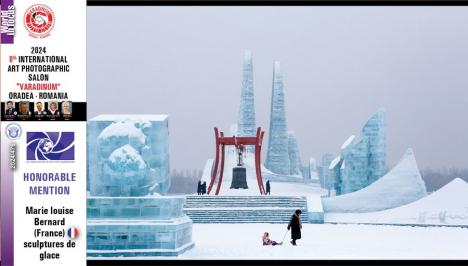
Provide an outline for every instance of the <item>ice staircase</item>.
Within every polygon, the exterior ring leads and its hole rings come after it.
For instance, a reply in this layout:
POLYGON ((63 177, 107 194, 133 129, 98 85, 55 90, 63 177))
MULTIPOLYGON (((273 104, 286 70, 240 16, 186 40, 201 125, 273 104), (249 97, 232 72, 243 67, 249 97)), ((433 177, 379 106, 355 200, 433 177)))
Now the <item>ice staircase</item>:
POLYGON ((288 223, 292 214, 299 208, 302 212, 301 219, 303 223, 308 223, 307 200, 305 197, 283 196, 205 196, 187 196, 184 208, 185 213, 192 219, 193 223, 288 223))

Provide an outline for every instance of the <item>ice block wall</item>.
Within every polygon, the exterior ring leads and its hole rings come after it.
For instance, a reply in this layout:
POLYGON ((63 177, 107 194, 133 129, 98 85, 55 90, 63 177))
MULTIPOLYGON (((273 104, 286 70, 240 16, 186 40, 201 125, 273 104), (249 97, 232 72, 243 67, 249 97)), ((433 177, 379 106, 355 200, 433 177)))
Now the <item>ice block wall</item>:
POLYGON ((170 185, 169 141, 168 115, 102 115, 91 119, 88 123, 88 177, 90 194, 94 196, 141 196, 155 193, 165 195, 170 185))
POLYGON ((192 221, 183 211, 185 196, 164 196, 170 185, 169 138, 168 115, 102 115, 92 119, 88 123, 88 179, 90 183, 90 192, 87 199, 87 244, 89 257, 111 257, 176 256, 193 247, 192 234, 192 221))
POLYGON ((362 136, 369 139, 368 161, 368 173, 367 177, 369 185, 387 173, 386 156, 386 112, 384 108, 380 108, 366 123, 363 127, 361 132, 362 136))
POLYGON ((427 192, 424 182, 420 174, 416 161, 415 156, 412 149, 408 149, 396 166, 385 175, 366 187, 357 191, 343 195, 322 199, 323 207, 325 212, 370 212, 383 210, 398 207, 415 201, 426 196, 427 192))
POLYGON ((329 167, 334 158, 333 154, 327 153, 323 154, 321 160, 321 165, 319 173, 320 179, 321 184, 322 188, 328 189, 332 189, 329 186, 329 181, 331 174, 331 170, 330 172, 329 167))
POLYGON ((87 234, 88 256, 93 257, 118 257, 123 256, 127 257, 144 256, 176 256, 193 247, 192 234, 192 222, 189 217, 184 214, 183 209, 185 198, 180 196, 150 196, 146 197, 92 197, 88 199, 87 211, 88 215, 88 230, 87 234))
POLYGON ((334 189, 337 195, 345 194, 356 191, 368 186, 387 173, 386 158, 386 146, 385 131, 386 131, 385 108, 380 108, 365 124, 362 129, 360 139, 356 140, 354 135, 347 139, 341 147, 340 155, 331 162, 327 171, 325 167, 322 176, 327 179, 328 189, 334 189))
POLYGON ((340 194, 344 194, 356 191, 362 188, 367 186, 369 184, 367 179, 368 171, 368 138, 363 138, 358 141, 352 143, 344 149, 342 150, 343 162, 341 166, 339 180, 340 178, 340 194))

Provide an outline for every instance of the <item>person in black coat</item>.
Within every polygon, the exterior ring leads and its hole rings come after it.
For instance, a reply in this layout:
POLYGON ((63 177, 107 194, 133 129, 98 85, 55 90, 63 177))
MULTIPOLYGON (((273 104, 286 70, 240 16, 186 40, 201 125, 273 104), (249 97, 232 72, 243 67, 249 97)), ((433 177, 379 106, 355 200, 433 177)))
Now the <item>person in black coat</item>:
POLYGON ((271 189, 270 182, 271 181, 267 180, 266 185, 266 195, 271 195, 271 191, 270 193, 271 189))
POLYGON ((202 184, 202 195, 206 194, 207 190, 207 185, 205 180, 202 184))
POLYGON ((202 185, 201 181, 202 180, 198 181, 197 188, 197 194, 200 195, 201 195, 202 191, 202 185))
POLYGON ((292 238, 291 244, 295 246, 296 245, 296 241, 297 239, 301 239, 301 232, 302 226, 300 216, 302 212, 300 211, 302 210, 296 210, 294 214, 292 216, 287 228, 289 231, 291 228, 291 240, 292 238))

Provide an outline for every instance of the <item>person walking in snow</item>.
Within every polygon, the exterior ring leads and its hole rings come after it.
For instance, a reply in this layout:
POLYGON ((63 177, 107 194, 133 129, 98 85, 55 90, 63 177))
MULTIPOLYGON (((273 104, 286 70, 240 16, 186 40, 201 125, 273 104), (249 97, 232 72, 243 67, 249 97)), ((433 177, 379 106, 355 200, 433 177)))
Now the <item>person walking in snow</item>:
POLYGON ((263 236, 263 245, 271 245, 273 246, 278 245, 282 245, 282 242, 279 242, 279 243, 270 239, 269 237, 269 233, 267 232, 265 232, 263 236))
POLYGON ((301 232, 302 226, 300 216, 302 212, 298 208, 292 216, 287 228, 289 231, 291 228, 291 240, 292 238, 291 244, 295 246, 296 246, 296 240, 301 239, 301 232))
POLYGON ((266 186, 266 195, 271 195, 270 191, 271 191, 270 181, 268 180, 267 179, 266 186))

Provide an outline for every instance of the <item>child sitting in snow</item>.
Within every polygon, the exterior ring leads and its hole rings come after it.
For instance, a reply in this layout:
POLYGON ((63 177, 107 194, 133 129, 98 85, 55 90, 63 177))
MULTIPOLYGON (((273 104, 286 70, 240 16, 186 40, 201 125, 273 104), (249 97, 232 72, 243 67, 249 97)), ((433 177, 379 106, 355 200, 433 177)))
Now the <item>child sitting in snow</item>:
POLYGON ((267 232, 265 232, 263 236, 263 245, 274 245, 272 246, 278 245, 282 245, 282 242, 278 243, 276 241, 272 241, 269 237, 269 233, 267 232))

